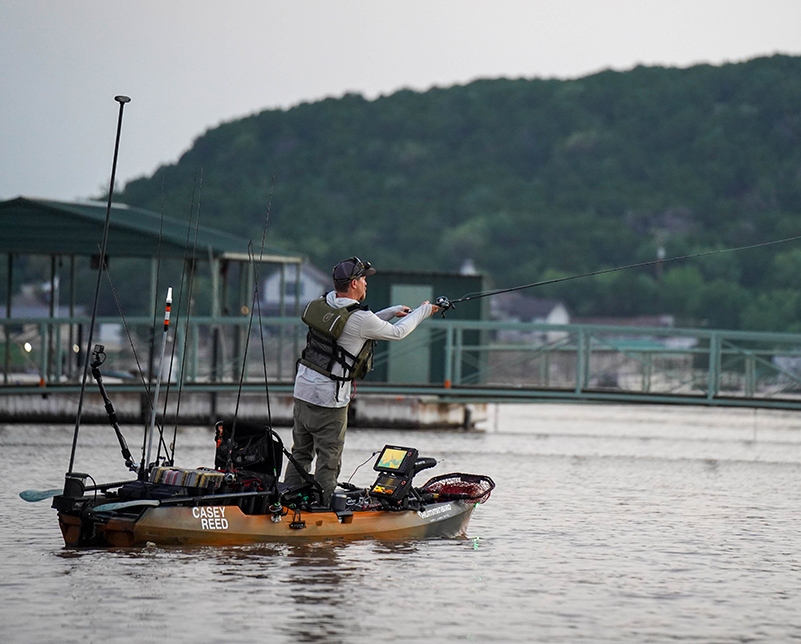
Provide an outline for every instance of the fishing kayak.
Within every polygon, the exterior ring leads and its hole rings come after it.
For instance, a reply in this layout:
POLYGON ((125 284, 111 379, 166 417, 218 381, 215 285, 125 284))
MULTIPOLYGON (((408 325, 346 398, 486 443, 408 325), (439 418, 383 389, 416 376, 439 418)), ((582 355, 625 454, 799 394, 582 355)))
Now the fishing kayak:
POLYGON ((280 470, 279 436, 265 427, 244 426, 240 431, 238 447, 231 449, 228 437, 231 426, 218 425, 218 455, 234 453, 234 461, 252 469, 182 469, 170 466, 152 468, 148 481, 132 481, 85 488, 86 474, 67 474, 64 492, 53 499, 64 541, 67 547, 133 547, 151 544, 221 546, 266 542, 295 542, 340 539, 346 540, 367 539, 393 540, 412 539, 453 538, 464 537, 474 508, 488 499, 495 484, 488 476, 452 472, 429 479, 420 489, 413 485, 414 475, 437 464, 434 458, 420 458, 415 448, 385 445, 372 468, 378 473, 375 483, 367 489, 341 482, 330 502, 324 505, 312 477, 294 489, 278 483, 266 472, 280 470))
MULTIPOLYGON (((148 544, 222 546, 266 542, 295 542, 339 539, 348 540, 366 539, 395 540, 463 537, 476 502, 455 500, 430 504, 418 510, 393 511, 382 510, 345 513, 330 511, 296 511, 282 506, 281 513, 248 515, 237 505, 211 505, 160 507, 143 507, 136 511, 129 509, 93 512, 89 503, 81 512, 59 510, 58 519, 65 543, 68 547, 134 547, 148 544)), ((54 503, 64 503, 58 496, 54 503)))
POLYGON ((339 483, 331 498, 326 498, 318 482, 291 455, 276 432, 269 425, 233 419, 216 423, 214 467, 186 469, 174 466, 172 459, 158 455, 154 461, 135 465, 118 426, 99 373, 104 348, 98 344, 91 366, 119 441, 126 466, 137 473, 136 480, 88 486, 91 475, 67 471, 63 490, 27 490, 19 495, 28 502, 52 497, 64 541, 67 547, 128 547, 150 545, 227 545, 264 542, 339 539, 417 539, 463 537, 474 508, 488 499, 495 484, 488 476, 458 473, 435 476, 419 488, 414 485, 415 475, 438 464, 435 458, 420 457, 418 449, 386 444, 372 465, 377 477, 371 487, 360 488, 348 483, 339 483), (291 487, 279 481, 285 456, 303 481, 291 487))

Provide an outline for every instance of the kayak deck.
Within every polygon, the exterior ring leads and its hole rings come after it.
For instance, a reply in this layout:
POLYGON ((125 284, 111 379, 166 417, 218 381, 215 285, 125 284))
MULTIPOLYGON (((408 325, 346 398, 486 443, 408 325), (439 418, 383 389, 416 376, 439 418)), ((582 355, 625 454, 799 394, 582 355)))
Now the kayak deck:
POLYGON ((407 539, 450 538, 464 536, 475 504, 459 500, 429 504, 420 510, 374 510, 339 513, 332 511, 300 511, 284 508, 285 513, 263 514, 245 514, 238 505, 192 505, 138 508, 126 511, 93 513, 85 510, 79 513, 59 511, 59 522, 66 546, 125 547, 141 546, 151 543, 159 545, 231 545, 266 542, 287 542, 338 539, 377 539, 384 540, 407 539))

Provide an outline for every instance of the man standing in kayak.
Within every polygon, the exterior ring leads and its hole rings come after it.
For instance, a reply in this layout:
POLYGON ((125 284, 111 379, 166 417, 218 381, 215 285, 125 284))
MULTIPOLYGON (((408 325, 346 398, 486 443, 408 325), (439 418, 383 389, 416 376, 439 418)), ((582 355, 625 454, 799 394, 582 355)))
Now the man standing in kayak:
MULTIPOLYGON (((347 415, 354 379, 364 377, 372 367, 373 348, 376 340, 401 340, 413 331, 423 320, 440 309, 426 301, 413 311, 405 305, 396 305, 375 313, 360 304, 366 297, 367 277, 376 273, 369 262, 364 262, 356 256, 337 263, 332 273, 335 290, 309 304, 303 314, 303 320, 309 327, 306 346, 298 363, 294 387, 293 438, 292 457, 308 473, 316 456, 314 477, 323 489, 323 502, 328 503, 337 484, 347 425, 347 415), (395 324, 388 323, 394 317, 403 318, 395 324)), ((292 486, 303 483, 303 478, 290 461, 286 469, 285 482, 292 486)))

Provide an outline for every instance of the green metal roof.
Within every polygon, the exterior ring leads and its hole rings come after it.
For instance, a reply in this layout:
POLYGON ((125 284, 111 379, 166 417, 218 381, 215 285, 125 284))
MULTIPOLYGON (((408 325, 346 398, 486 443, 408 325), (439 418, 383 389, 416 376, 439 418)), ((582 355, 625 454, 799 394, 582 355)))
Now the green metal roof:
MULTIPOLYGON (((0 252, 4 253, 90 256, 99 254, 108 203, 88 201, 78 202, 67 202, 19 197, 0 203, 0 252)), ((202 226, 187 230, 190 223, 116 202, 111 208, 107 252, 109 257, 149 257, 182 258, 186 256, 188 239, 190 253, 197 237, 197 259, 207 259, 209 255, 240 260, 247 259, 248 240, 217 230, 202 226)), ((293 263, 303 258, 272 249, 265 249, 265 261, 293 263)))

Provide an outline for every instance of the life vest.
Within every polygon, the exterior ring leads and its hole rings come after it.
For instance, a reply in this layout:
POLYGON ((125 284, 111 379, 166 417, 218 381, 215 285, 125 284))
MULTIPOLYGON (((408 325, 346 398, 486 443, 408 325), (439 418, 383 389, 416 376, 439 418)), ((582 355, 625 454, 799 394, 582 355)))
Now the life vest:
POLYGON ((341 308, 336 308, 327 304, 325 296, 308 303, 300 319, 309 327, 306 346, 302 351, 299 363, 324 375, 340 384, 347 381, 364 378, 373 368, 375 340, 367 340, 358 353, 354 355, 343 348, 337 342, 350 315, 356 310, 367 310, 367 307, 357 303, 341 308), (341 365, 342 375, 333 374, 334 365, 341 365))

